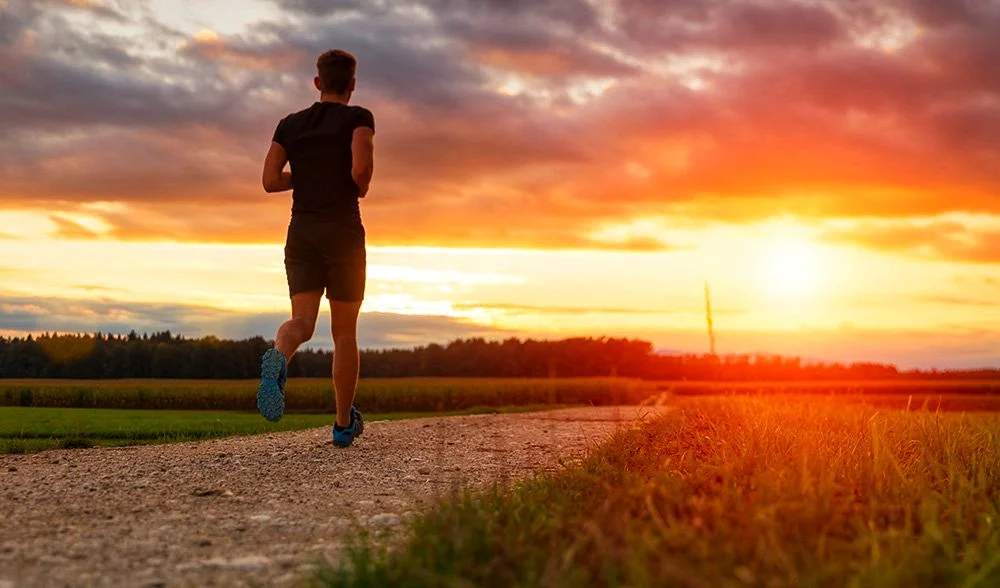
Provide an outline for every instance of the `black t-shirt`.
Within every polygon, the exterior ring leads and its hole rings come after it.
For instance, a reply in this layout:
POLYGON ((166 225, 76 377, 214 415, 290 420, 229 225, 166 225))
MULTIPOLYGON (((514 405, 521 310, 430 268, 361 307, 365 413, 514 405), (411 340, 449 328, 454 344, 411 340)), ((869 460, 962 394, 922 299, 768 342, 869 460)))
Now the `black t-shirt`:
POLYGON ((348 223, 360 222, 359 189, 352 177, 352 141, 354 129, 366 126, 374 131, 374 119, 371 111, 359 106, 350 106, 333 102, 316 102, 309 108, 289 115, 278 123, 272 140, 284 147, 290 163, 293 186, 292 216, 308 216, 348 223))

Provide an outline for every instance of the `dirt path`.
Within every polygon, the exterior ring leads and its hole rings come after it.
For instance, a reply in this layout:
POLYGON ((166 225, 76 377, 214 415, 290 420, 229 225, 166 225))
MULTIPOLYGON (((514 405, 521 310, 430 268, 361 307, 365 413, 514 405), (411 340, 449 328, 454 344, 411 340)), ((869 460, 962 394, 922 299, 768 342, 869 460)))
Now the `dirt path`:
POLYGON ((535 413, 433 418, 369 423, 364 436, 351 449, 339 450, 331 445, 328 428, 191 443, 123 448, 49 452, 0 458, 0 586, 189 586, 294 585, 322 558, 337 559, 342 537, 355 523, 375 528, 396 527, 410 514, 456 488, 520 479, 534 471, 557 468, 560 460, 577 458, 612 431, 650 412, 633 407, 573 409, 535 413))

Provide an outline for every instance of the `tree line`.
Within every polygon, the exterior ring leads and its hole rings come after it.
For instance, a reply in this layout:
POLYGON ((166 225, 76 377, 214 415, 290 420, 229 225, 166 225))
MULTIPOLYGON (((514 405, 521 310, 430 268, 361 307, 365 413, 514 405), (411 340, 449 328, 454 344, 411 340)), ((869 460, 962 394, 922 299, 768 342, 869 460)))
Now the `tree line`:
MULTIPOLYGON (((361 377, 600 377, 615 376, 670 380, 716 380, 720 381, 893 379, 911 377, 934 378, 1000 378, 1000 370, 933 371, 901 370, 892 365, 868 362, 854 363, 805 363, 798 358, 764 354, 718 356, 709 354, 662 355, 654 352, 651 342, 624 338, 582 337, 551 341, 511 338, 500 341, 472 338, 405 349, 377 349, 361 351, 361 377)), ((250 379, 259 377, 260 357, 272 343, 261 337, 227 341, 214 337, 188 338, 165 332, 139 335, 134 331, 126 335, 108 334, 51 334, 0 339, 0 378, 54 378, 99 379, 136 378, 250 379)), ((323 350, 301 350, 289 365, 289 377, 330 377, 332 352, 323 350)))

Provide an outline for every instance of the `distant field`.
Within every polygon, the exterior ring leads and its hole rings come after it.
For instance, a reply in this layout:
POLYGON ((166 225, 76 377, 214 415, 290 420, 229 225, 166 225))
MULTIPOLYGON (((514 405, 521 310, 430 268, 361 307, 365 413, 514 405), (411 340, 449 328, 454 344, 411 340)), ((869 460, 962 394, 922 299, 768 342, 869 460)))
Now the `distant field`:
POLYGON ((740 393, 800 393, 804 392, 834 394, 951 394, 955 393, 978 394, 1000 394, 1000 379, 982 380, 907 380, 903 380, 793 381, 715 382, 661 381, 655 383, 655 387, 661 391, 668 390, 678 394, 698 394, 727 392, 740 393))
MULTIPOLYGON (((437 412, 463 410, 471 408, 534 405, 608 405, 640 403, 653 393, 653 385, 635 380, 603 378, 561 379, 483 379, 461 378, 431 379, 413 378, 409 379, 368 379, 360 381, 356 403, 362 410, 381 413, 396 412, 437 412)), ((0 406, 144 409, 256 411, 257 380, 148 380, 0 380, 0 406)), ((293 413, 321 412, 328 413, 335 411, 329 379, 291 379, 288 384, 286 410, 293 413)))
POLYGON ((1000 380, 898 380, 894 381, 818 381, 796 382, 656 382, 656 395, 661 398, 722 395, 747 396, 781 396, 802 394, 836 397, 840 402, 901 409, 937 411, 1000 411, 1000 380))
POLYGON ((672 411, 638 429, 624 430, 596 449, 582 464, 542 476, 516 488, 451 497, 415 521, 395 542, 363 541, 339 568, 326 568, 317 579, 322 585, 361 588, 418 585, 439 586, 573 587, 577 586, 794 587, 1000 587, 1000 415, 891 410, 842 402, 837 396, 787 395, 674 398, 672 411))
MULTIPOLYGON (((365 379, 359 383, 357 404, 364 410, 375 412, 436 412, 461 410, 483 406, 640 404, 676 396, 732 394, 741 395, 805 393, 843 396, 849 400, 903 407, 949 410, 1000 410, 1000 380, 931 380, 776 382, 654 382, 618 378, 541 379, 417 378, 365 379)), ((255 411, 256 380, 0 380, 0 406, 194 410, 218 410, 255 411)), ((334 409, 329 379, 293 379, 289 381, 285 408, 292 413, 331 413, 334 409)))
MULTIPOLYGON (((25 453, 58 448, 68 449, 98 446, 118 446, 186 441, 332 426, 333 414, 288 414, 276 423, 271 423, 256 414, 218 411, 186 411, 16 407, 0 407, 0 453, 25 453)), ((442 413, 442 415, 524 411, 548 408, 536 406, 507 407, 474 407, 466 410, 442 413)), ((373 421, 428 416, 427 413, 398 413, 366 413, 366 420, 373 421)))

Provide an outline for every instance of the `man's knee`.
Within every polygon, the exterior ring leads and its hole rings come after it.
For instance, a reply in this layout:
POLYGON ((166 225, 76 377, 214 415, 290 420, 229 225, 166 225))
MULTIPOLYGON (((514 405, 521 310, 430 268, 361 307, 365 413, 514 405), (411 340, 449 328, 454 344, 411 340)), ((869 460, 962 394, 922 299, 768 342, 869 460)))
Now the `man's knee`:
POLYGON ((343 349, 345 348, 356 347, 358 344, 356 333, 333 333, 333 340, 335 347, 343 349))
POLYGON ((357 344, 357 321, 333 320, 331 326, 331 335, 336 345, 338 340, 342 341, 344 345, 357 344))

